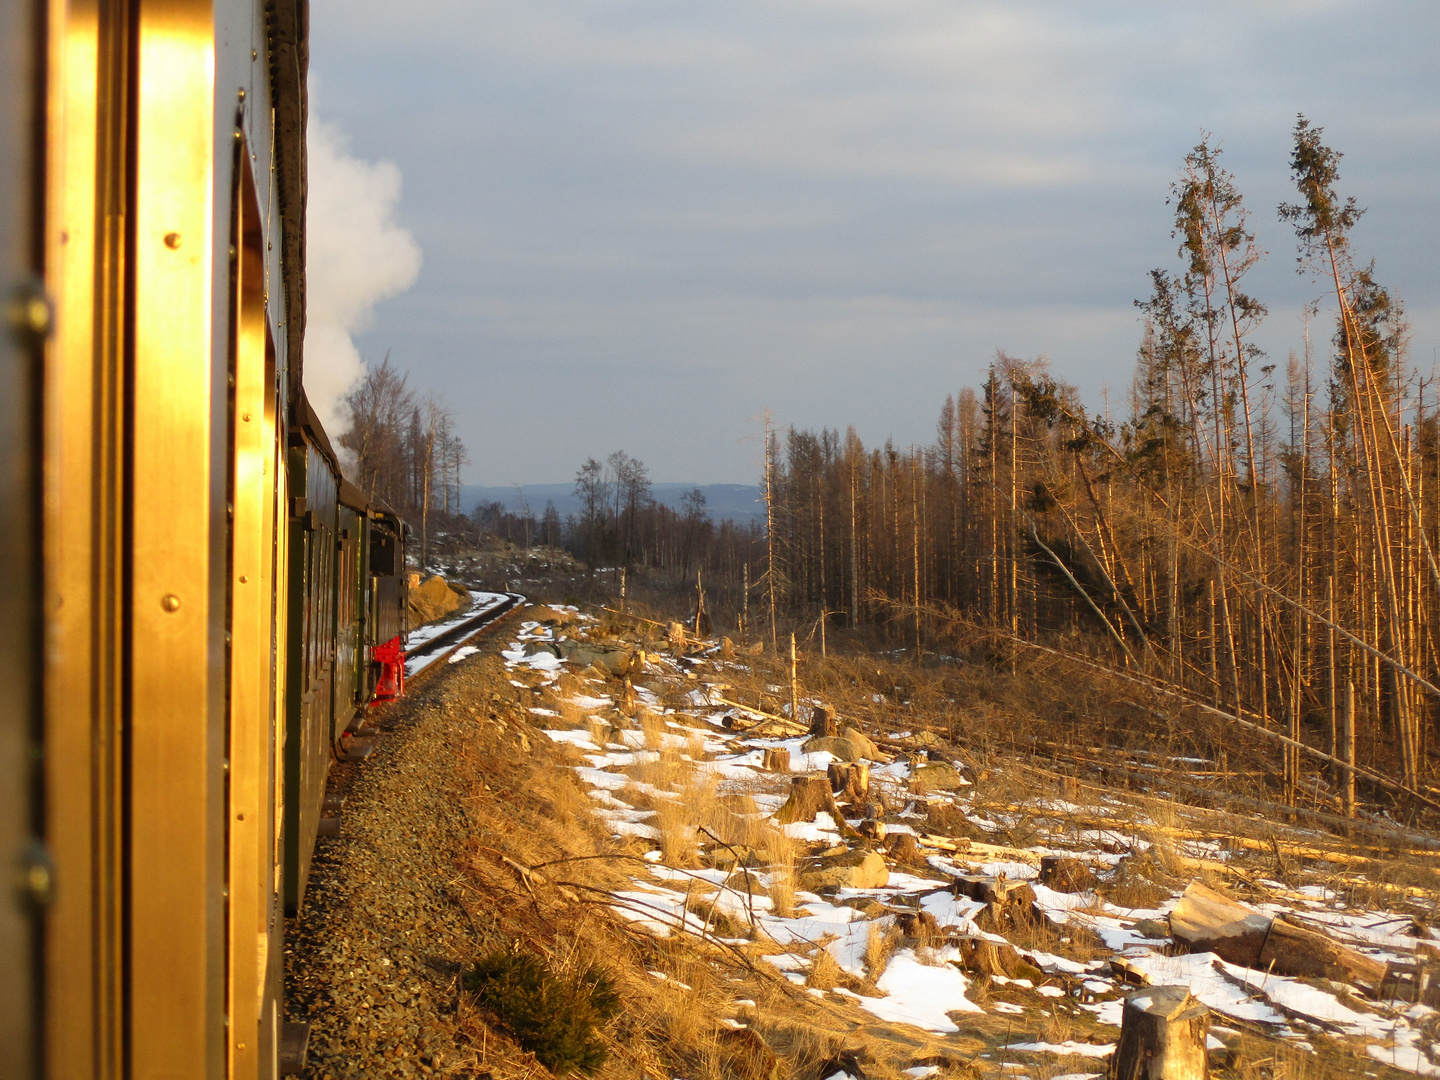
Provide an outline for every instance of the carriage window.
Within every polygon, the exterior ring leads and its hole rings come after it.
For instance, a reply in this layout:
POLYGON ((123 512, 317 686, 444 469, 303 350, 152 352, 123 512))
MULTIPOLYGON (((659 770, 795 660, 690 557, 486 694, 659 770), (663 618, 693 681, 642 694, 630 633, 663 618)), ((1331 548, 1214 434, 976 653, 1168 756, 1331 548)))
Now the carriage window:
POLYGON ((378 531, 372 532, 372 541, 370 565, 371 573, 378 576, 392 576, 396 573, 395 556, 395 543, 394 538, 378 531))

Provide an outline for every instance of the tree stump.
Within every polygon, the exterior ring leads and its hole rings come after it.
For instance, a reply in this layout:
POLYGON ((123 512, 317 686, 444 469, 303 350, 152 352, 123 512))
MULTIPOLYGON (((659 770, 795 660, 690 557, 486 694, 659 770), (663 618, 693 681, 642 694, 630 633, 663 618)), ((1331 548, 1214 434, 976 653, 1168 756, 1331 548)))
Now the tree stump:
POLYGON ((809 731, 809 735, 813 737, 832 737, 838 735, 838 727, 835 709, 831 706, 822 704, 815 707, 809 731))
POLYGON ((857 827, 857 831, 868 840, 878 843, 886 839, 887 831, 885 823, 873 818, 866 818, 857 827))
POLYGON ((924 855, 919 846, 914 835, 907 833, 899 833, 889 836, 886 850, 889 857, 897 863, 921 866, 927 865, 924 855))
POLYGON ((1186 986, 1149 987, 1131 993, 1124 1006, 1121 1033, 1109 1073, 1110 1080, 1204 1080, 1208 1075, 1206 1043, 1209 1026, 1209 1010, 1191 996, 1186 986))
POLYGON ((862 806, 868 802, 869 784, 869 763, 851 763, 831 762, 826 769, 832 792, 837 798, 862 806))
POLYGON ((797 776, 792 778, 791 795, 774 816, 776 823, 813 822, 819 812, 824 811, 830 815, 841 835, 849 839, 860 839, 859 835, 846 821, 831 792, 828 779, 818 776, 797 776))
POLYGON ((764 750, 763 769, 768 772, 791 772, 791 757, 789 748, 768 748, 764 750))
POLYGON ((1044 885, 1056 891, 1066 893, 1080 893, 1092 888, 1098 883, 1096 877, 1084 863, 1072 857, 1047 855, 1042 857, 1039 874, 1039 881, 1044 885))

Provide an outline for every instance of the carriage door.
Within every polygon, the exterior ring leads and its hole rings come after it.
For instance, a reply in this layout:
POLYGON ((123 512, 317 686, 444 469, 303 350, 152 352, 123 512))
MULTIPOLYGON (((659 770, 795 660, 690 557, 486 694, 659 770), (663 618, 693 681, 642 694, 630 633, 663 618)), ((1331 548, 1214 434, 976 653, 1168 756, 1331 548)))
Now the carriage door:
POLYGON ((231 513, 227 597, 227 709, 230 771, 228 801, 228 995, 230 1076, 236 1080, 275 1076, 282 952, 280 945, 282 915, 276 861, 277 746, 275 677, 277 610, 277 528, 283 527, 284 514, 277 514, 278 463, 284 458, 277 444, 277 378, 274 350, 266 316, 264 244, 247 143, 237 140, 232 228, 228 500, 231 513))
POLYGON ((40 348, 49 327, 49 307, 38 285, 41 207, 35 181, 40 32, 38 4, 4 4, 0 6, 0 297, 5 317, 0 329, 0 499, 5 525, 0 531, 0 564, 6 568, 8 584, 0 593, 0 677, 7 689, 5 707, 0 712, 0 861, 9 876, 18 867, 20 888, 6 887, 0 897, 0 1047, 4 1047, 0 1075, 24 1079, 40 1075, 39 988, 40 913, 49 895, 49 868, 39 841, 41 805, 38 775, 40 764, 40 532, 38 414, 40 348))

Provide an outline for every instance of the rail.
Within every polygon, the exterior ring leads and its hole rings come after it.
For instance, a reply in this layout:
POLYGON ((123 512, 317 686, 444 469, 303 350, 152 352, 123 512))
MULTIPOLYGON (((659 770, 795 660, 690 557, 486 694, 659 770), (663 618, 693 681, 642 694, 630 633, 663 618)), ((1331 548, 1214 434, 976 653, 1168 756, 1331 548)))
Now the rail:
POLYGON ((443 662, 456 650, 463 646, 470 638, 525 602, 527 598, 522 593, 495 594, 502 598, 484 606, 480 611, 444 627, 404 653, 407 679, 411 679, 443 662))

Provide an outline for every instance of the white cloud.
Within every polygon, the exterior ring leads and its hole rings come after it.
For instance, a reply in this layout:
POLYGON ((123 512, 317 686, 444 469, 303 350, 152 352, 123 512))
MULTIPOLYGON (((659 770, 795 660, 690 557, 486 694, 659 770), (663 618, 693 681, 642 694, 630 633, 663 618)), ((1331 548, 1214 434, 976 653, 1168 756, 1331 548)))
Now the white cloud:
POLYGON ((391 162, 368 163, 350 155, 338 128, 315 119, 312 111, 307 134, 308 167, 307 230, 306 236, 307 292, 304 380, 307 396, 332 437, 338 437, 348 424, 343 399, 364 375, 364 364, 351 336, 371 326, 376 303, 409 289, 418 277, 422 253, 410 232, 392 221, 401 193, 401 171, 391 162))

